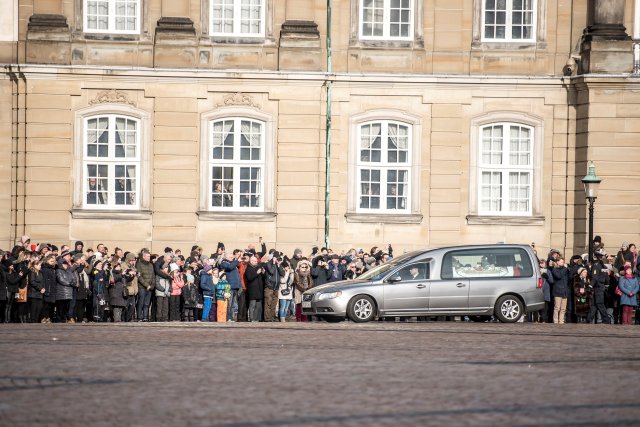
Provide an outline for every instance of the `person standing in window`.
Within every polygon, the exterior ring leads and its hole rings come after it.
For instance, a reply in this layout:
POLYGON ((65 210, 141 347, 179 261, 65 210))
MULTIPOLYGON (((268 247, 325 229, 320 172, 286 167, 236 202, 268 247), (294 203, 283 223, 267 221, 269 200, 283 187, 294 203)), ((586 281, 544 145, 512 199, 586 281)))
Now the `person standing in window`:
POLYGON ((89 178, 89 186, 87 194, 87 205, 103 205, 106 203, 104 199, 103 189, 99 188, 97 183, 97 179, 93 178, 89 178))

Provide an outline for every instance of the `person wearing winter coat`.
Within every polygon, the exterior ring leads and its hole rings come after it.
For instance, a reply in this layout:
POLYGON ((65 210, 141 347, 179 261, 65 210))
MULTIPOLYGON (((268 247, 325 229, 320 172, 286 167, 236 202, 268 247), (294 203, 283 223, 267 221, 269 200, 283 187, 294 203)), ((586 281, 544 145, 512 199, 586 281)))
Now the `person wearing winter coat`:
POLYGON ((331 276, 331 272, 327 263, 323 256, 319 256, 314 258, 312 262, 312 266, 311 275, 313 280, 314 286, 319 286, 328 283, 331 276))
POLYGON ((288 263, 284 263, 284 274, 281 278, 278 292, 279 304, 278 315, 280 322, 285 322, 289 307, 293 299, 293 285, 294 273, 291 267, 288 263))
POLYGON ((567 300, 570 294, 569 288, 570 274, 568 268, 566 267, 564 258, 559 257, 552 269, 552 274, 554 282, 552 294, 554 298, 554 314, 553 319, 555 324, 564 324, 565 322, 566 309, 567 305, 567 300))
POLYGON ((56 262, 55 255, 47 255, 43 260, 41 271, 43 278, 43 286, 45 290, 43 297, 42 319, 40 323, 51 323, 54 319, 57 288, 56 273, 56 262))
POLYGON ((605 254, 604 250, 599 249, 594 252, 595 260, 591 268, 592 303, 591 304, 590 311, 587 317, 587 323, 591 323, 596 320, 596 312, 600 313, 602 319, 602 323, 606 324, 610 324, 612 319, 606 311, 605 302, 605 297, 610 281, 609 276, 611 272, 604 264, 602 259, 605 254))
POLYGON ((239 262, 238 258, 242 255, 241 251, 237 250, 232 253, 225 253, 223 259, 220 263, 220 270, 225 272, 231 291, 230 298, 228 302, 228 310, 227 321, 235 322, 237 320, 238 310, 238 296, 241 291, 242 287, 239 270, 239 262))
POLYGON ((259 264, 256 256, 251 256, 248 264, 245 270, 245 280, 247 291, 247 297, 249 301, 248 316, 248 320, 251 322, 259 322, 262 318, 262 303, 264 296, 264 268, 259 264))
POLYGON ((226 279, 226 274, 221 271, 219 279, 216 281, 215 290, 217 310, 217 322, 226 322, 228 313, 228 303, 231 296, 231 287, 229 283, 226 279))
POLYGON ((147 249, 143 249, 135 266, 135 268, 138 273, 138 295, 136 307, 137 313, 137 320, 145 322, 149 320, 149 309, 153 292, 155 288, 155 279, 154 266, 151 262, 151 254, 147 249))
POLYGON ((543 308, 540 314, 540 322, 545 323, 553 323, 552 286, 553 282, 552 275, 551 271, 547 267, 547 262, 543 259, 539 260, 540 275, 542 279, 543 283, 542 289, 543 293, 543 298, 545 303, 543 308))
POLYGON ((45 293, 44 280, 41 270, 42 266, 42 262, 36 259, 30 262, 29 268, 27 300, 30 323, 39 323, 40 321, 43 304, 43 294, 45 293))
POLYGON ((5 266, 3 262, 5 258, 5 254, 1 251, 0 252, 2 261, 0 261, 0 324, 4 323, 8 323, 9 319, 6 315, 8 292, 6 276, 6 270, 5 266))
POLYGON ((195 278, 192 272, 192 268, 188 266, 185 270, 185 284, 182 290, 182 301, 183 307, 182 316, 184 321, 191 322, 195 321, 195 310, 198 298, 198 290, 195 284, 195 278))
POLYGON ((94 262, 91 277, 92 283, 93 309, 93 315, 94 321, 99 322, 106 321, 105 316, 105 312, 108 307, 108 303, 109 299, 107 286, 110 278, 110 273, 104 270, 104 263, 101 259, 94 262))
POLYGON ((217 309, 215 295, 215 284, 213 280, 213 274, 214 270, 209 259, 207 258, 202 258, 203 266, 199 272, 200 282, 200 288, 203 293, 203 302, 202 321, 215 321, 217 314, 217 309))
POLYGON ((69 308, 73 295, 73 288, 77 287, 76 277, 72 270, 72 267, 64 257, 59 257, 61 258, 58 264, 58 268, 56 271, 56 311, 59 323, 75 323, 74 319, 68 316, 69 308))
POLYGON ((136 257, 134 253, 128 252, 121 263, 121 269, 126 278, 127 288, 127 303, 124 312, 125 322, 133 321, 136 316, 136 298, 139 292, 139 287, 138 274, 135 267, 136 263, 136 257))
POLYGON ((113 266, 110 279, 108 282, 107 286, 109 297, 109 303, 112 310, 113 322, 121 322, 123 317, 123 312, 127 302, 126 288, 127 282, 127 277, 123 274, 121 265, 118 263, 113 266))
POLYGON ((169 275, 169 266, 171 261, 172 255, 169 251, 164 256, 159 258, 154 264, 155 282, 156 310, 156 321, 163 322, 168 321, 169 307, 168 303, 171 290, 171 278, 169 275))
POLYGON ((307 259, 303 259, 299 261, 295 270, 294 279, 295 294, 294 297, 296 321, 301 322, 305 322, 308 320, 306 316, 302 314, 302 295, 305 291, 310 289, 314 286, 312 277, 311 276, 311 265, 307 259))
POLYGON ((77 280, 78 286, 76 294, 76 304, 74 316, 77 322, 85 323, 90 316, 87 315, 87 302, 91 296, 91 285, 90 280, 85 270, 87 266, 86 260, 83 256, 77 263, 75 267, 75 271, 77 276, 77 280))
POLYGON ((180 309, 182 289, 185 285, 184 279, 177 264, 171 262, 170 266, 171 286, 171 291, 169 299, 169 321, 180 321, 180 309))
POLYGON ((632 323, 633 312, 638 305, 637 298, 637 294, 640 289, 638 278, 633 275, 633 267, 628 263, 625 267, 624 276, 621 276, 619 282, 618 287, 621 293, 620 300, 622 308, 622 325, 631 325, 632 323))
POLYGON ((591 286, 587 269, 583 268, 578 269, 577 275, 574 279, 573 284, 574 305, 573 303, 574 310, 578 323, 584 323, 590 310, 591 300, 591 286))
POLYGON ((284 270, 281 265, 278 254, 274 253, 271 259, 266 263, 265 267, 266 273, 265 277, 264 298, 263 302, 264 306, 264 322, 271 322, 276 321, 276 307, 278 300, 278 293, 280 285, 280 279, 284 274, 284 270))

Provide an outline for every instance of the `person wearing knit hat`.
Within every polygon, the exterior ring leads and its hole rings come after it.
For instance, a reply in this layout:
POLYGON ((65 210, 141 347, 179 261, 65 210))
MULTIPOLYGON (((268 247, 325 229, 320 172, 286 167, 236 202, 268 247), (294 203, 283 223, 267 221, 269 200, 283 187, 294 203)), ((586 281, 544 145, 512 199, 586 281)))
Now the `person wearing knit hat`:
POLYGON ((85 256, 81 253, 76 253, 78 254, 74 254, 71 259, 73 263, 76 263, 81 260, 85 256))
POLYGON ((588 272, 586 268, 580 267, 577 271, 573 284, 573 307, 574 313, 577 319, 578 323, 584 323, 587 316, 590 310, 591 303, 590 280, 588 276, 588 272))
POLYGON ((22 246, 26 248, 29 244, 31 239, 30 240, 30 236, 25 234, 21 237, 20 246, 22 246))
POLYGON ((83 253, 84 247, 84 243, 81 241, 76 241, 74 245, 74 250, 70 252, 72 256, 79 253, 83 253))

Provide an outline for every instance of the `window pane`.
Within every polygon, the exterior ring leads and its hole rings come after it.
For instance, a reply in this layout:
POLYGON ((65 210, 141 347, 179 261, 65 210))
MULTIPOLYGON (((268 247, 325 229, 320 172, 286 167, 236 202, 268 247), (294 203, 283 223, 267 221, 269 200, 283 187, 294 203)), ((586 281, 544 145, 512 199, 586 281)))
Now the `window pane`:
POLYGON ((214 166, 212 169, 212 207, 233 207, 233 167, 220 167, 214 166))

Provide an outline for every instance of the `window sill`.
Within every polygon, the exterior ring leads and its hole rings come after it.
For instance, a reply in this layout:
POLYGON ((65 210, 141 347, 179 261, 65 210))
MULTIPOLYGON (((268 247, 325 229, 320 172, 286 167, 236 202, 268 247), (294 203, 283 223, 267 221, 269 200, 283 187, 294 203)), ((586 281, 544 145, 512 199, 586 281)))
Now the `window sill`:
POLYGON ((471 215, 467 215, 467 225, 536 225, 544 225, 545 221, 545 216, 498 216, 494 215, 490 216, 471 215))
POLYGON ((543 42, 529 41, 515 41, 511 42, 497 41, 476 41, 472 43, 472 51, 528 51, 545 50, 547 47, 547 43, 543 42))
POLYGON ((234 45, 260 46, 269 47, 276 47, 276 41, 271 37, 253 37, 231 36, 214 36, 210 35, 200 37, 200 46, 234 45))
POLYGON ((424 40, 394 40, 390 39, 386 40, 353 39, 352 39, 349 45, 350 48, 375 49, 420 49, 424 48, 424 40))
POLYGON ((274 221, 277 215, 275 212, 238 212, 226 211, 222 212, 206 211, 198 211, 197 214, 200 220, 207 221, 231 221, 254 222, 267 222, 274 221))
POLYGON ((152 216, 152 211, 148 210, 101 210, 79 209, 72 209, 71 211, 72 218, 77 219, 99 219, 122 220, 149 220, 152 216))
POLYGON ((84 32, 78 31, 73 34, 73 41, 80 41, 89 42, 93 41, 114 42, 126 42, 137 43, 152 42, 151 38, 146 33, 112 33, 106 32, 102 33, 96 32, 84 32))
POLYGON ((397 224, 421 224, 423 219, 423 214, 376 214, 362 213, 348 212, 344 215, 348 223, 374 223, 397 224))

